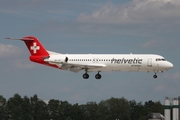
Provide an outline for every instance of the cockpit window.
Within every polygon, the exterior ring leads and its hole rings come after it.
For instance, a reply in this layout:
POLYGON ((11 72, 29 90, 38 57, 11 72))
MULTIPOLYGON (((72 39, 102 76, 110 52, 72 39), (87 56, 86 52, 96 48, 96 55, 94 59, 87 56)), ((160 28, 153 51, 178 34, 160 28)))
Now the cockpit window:
POLYGON ((163 58, 156 58, 156 61, 167 61, 163 58))

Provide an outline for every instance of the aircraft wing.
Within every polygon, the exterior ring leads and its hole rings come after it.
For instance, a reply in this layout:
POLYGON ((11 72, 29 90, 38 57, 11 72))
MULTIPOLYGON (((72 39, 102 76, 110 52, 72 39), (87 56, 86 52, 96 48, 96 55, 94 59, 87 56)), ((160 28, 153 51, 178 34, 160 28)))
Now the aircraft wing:
POLYGON ((105 67, 107 66, 103 64, 76 64, 65 62, 61 63, 63 62, 53 61, 47 61, 51 64, 56 64, 58 67, 63 69, 64 70, 70 70, 68 71, 76 72, 76 73, 82 70, 88 69, 86 70, 88 71, 89 70, 93 71, 91 70, 105 67))
POLYGON ((92 71, 94 69, 106 67, 106 65, 102 64, 88 64, 84 65, 80 64, 72 64, 66 63, 64 64, 60 67, 64 69, 65 68, 67 70, 74 72, 78 72, 82 70, 87 69, 87 71, 91 69, 92 71))

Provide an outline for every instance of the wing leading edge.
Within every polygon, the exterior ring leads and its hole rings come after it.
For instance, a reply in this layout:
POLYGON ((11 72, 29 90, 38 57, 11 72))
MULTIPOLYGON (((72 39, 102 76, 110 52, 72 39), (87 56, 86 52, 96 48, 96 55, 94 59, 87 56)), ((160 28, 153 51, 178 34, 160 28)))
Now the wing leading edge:
POLYGON ((95 69, 103 68, 107 66, 103 64, 76 64, 65 62, 53 61, 49 61, 48 59, 44 61, 51 63, 49 64, 54 64, 58 66, 60 68, 64 70, 68 70, 73 72, 77 72, 76 73, 82 70, 87 70, 89 72, 94 70, 95 69))

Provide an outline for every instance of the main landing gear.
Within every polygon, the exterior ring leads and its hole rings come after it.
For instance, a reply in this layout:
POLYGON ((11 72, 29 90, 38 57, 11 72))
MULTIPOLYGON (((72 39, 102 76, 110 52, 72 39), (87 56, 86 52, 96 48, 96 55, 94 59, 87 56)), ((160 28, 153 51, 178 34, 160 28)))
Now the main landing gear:
POLYGON ((83 78, 86 79, 90 78, 89 77, 89 74, 85 73, 84 75, 83 73, 83 78))
POLYGON ((99 74, 99 71, 95 76, 96 79, 101 79, 101 74, 99 74))
MULTIPOLYGON (((89 73, 88 75, 87 70, 83 75, 84 80, 85 79, 88 79, 89 77, 89 73)), ((96 79, 101 79, 101 74, 99 74, 99 71, 95 76, 96 79)))
POLYGON ((87 74, 87 70, 89 69, 85 69, 85 73, 83 74, 83 78, 86 79, 90 78, 89 77, 89 74, 87 74))

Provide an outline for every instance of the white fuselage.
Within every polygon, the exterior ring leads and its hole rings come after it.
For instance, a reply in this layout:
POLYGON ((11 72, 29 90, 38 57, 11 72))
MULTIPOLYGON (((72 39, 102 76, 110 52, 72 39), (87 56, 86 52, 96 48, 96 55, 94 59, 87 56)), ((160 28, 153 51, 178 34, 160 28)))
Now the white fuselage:
MULTIPOLYGON (((92 67, 86 67, 89 69, 86 71, 90 72, 95 71, 132 71, 148 71, 146 72, 152 71, 157 72, 167 70, 173 67, 172 63, 169 62, 165 60, 162 56, 158 55, 150 54, 59 54, 55 55, 51 55, 48 61, 51 61, 53 65, 53 61, 56 62, 61 63, 67 62, 68 64, 72 64, 86 66, 103 66, 98 68, 92 67), (67 56, 68 60, 66 62, 65 59, 67 56)), ((59 67, 61 67, 61 64, 59 64, 59 67)))

